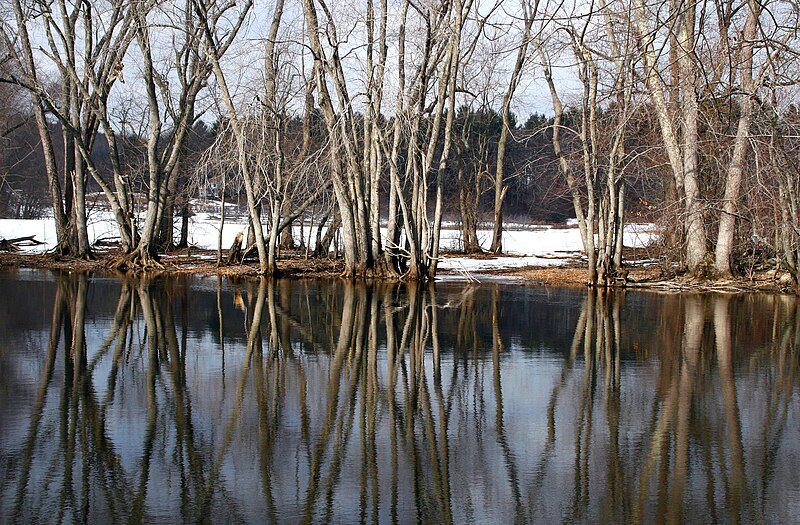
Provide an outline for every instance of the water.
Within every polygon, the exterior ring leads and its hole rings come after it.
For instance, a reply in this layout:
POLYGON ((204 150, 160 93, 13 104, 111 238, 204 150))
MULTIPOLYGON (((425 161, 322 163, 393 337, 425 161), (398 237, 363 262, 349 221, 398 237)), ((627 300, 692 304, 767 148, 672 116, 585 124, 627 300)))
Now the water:
POLYGON ((590 294, 587 290, 448 283, 426 288, 382 285, 369 287, 317 281, 233 282, 187 277, 129 280, 21 270, 0 277, 0 523, 270 523, 410 523, 624 523, 800 523, 800 424, 798 409, 800 320, 796 300, 790 297, 631 293, 590 294))

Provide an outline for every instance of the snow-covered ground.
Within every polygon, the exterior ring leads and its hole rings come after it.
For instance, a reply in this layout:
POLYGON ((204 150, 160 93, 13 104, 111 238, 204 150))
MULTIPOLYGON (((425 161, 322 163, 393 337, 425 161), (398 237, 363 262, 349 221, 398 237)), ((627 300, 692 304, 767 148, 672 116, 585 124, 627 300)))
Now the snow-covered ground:
MULTIPOLYGON (((439 264, 441 269, 470 272, 490 269, 558 265, 580 258, 582 250, 579 231, 576 226, 564 228, 551 226, 508 224, 503 239, 504 250, 509 255, 495 258, 444 257, 439 264)), ((31 253, 49 250, 55 246, 56 238, 53 220, 48 218, 34 220, 0 219, 0 238, 12 238, 32 235, 45 244, 29 249, 31 253)), ((189 242, 195 246, 207 249, 216 249, 219 231, 219 219, 214 214, 199 213, 191 218, 189 242)), ((112 239, 116 237, 116 226, 110 212, 98 211, 89 216, 89 236, 92 243, 101 239, 112 239)), ((653 225, 648 224, 631 224, 625 227, 624 244, 629 247, 643 247, 652 242, 655 236, 653 225)), ((243 218, 226 220, 221 242, 225 249, 231 245, 237 233, 246 232, 247 224, 243 218)), ((455 250, 460 246, 460 230, 452 224, 445 224, 442 234, 442 250, 455 250)), ((481 245, 486 249, 491 242, 491 230, 480 230, 478 234, 481 245)), ((313 240, 317 228, 309 235, 309 224, 305 224, 303 235, 306 241, 313 240)), ((300 238, 300 226, 296 226, 293 233, 296 239, 300 238)))
MULTIPOLYGON (((505 253, 511 255, 494 258, 447 257, 440 262, 439 268, 468 272, 504 268, 515 268, 531 266, 552 266, 574 261, 582 256, 582 245, 579 231, 576 225, 568 228, 548 226, 535 226, 509 225, 503 235, 503 245, 505 253)), ((650 224, 630 224, 625 227, 623 242, 626 247, 644 247, 655 240, 654 226, 650 224)), ((443 232, 443 248, 457 248, 459 244, 459 230, 448 229, 443 232)), ((488 230, 479 230, 478 235, 482 248, 487 249, 491 243, 492 232, 488 230)))

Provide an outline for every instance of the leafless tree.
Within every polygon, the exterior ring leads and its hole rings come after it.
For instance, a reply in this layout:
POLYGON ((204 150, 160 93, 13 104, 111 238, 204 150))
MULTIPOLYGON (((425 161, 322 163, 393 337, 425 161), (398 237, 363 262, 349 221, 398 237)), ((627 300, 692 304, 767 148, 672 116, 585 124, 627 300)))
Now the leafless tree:
POLYGON ((219 60, 231 46, 249 12, 251 2, 239 8, 231 4, 219 5, 215 2, 188 1, 182 5, 174 5, 174 13, 148 12, 137 5, 135 16, 136 40, 143 59, 143 77, 147 103, 147 137, 146 148, 148 191, 147 206, 139 240, 134 251, 119 263, 122 267, 145 268, 157 263, 158 251, 157 235, 166 211, 171 179, 177 176, 177 168, 184 153, 186 139, 196 118, 196 105, 198 97, 213 69, 218 66, 219 60), (165 36, 171 38, 173 59, 167 62, 168 71, 160 71, 154 49, 155 33, 164 29, 169 33, 165 36), (167 16, 167 23, 158 23, 159 16, 167 16), (177 82, 170 83, 170 74, 177 76, 177 82), (178 84, 178 89, 170 88, 174 83, 178 84), (166 133, 167 123, 172 128, 166 133))
POLYGON ((54 213, 59 251, 80 257, 91 256, 86 223, 86 183, 87 173, 100 186, 109 202, 119 229, 123 247, 130 248, 133 242, 133 235, 130 227, 128 190, 120 166, 115 132, 109 121, 107 105, 112 88, 122 78, 123 60, 134 37, 133 10, 129 3, 120 1, 98 2, 38 1, 26 7, 18 0, 10 0, 16 21, 15 34, 4 28, 3 37, 16 62, 19 75, 4 80, 16 83, 30 92, 45 162, 54 213), (101 127, 109 143, 114 174, 114 189, 103 179, 93 161, 91 154, 96 136, 101 127), (64 188, 60 182, 52 133, 46 117, 47 112, 54 115, 60 124, 64 143, 64 188), (50 85, 40 75, 51 68, 58 80, 50 85), (44 41, 39 45, 31 40, 29 26, 34 27, 44 41))
POLYGON ((572 114, 580 118, 574 129, 565 123, 565 107, 552 73, 552 58, 543 44, 538 47, 538 53, 543 66, 554 109, 552 132, 553 147, 570 193, 588 263, 588 280, 590 284, 606 286, 614 283, 622 264, 622 243, 625 203, 624 171, 626 159, 625 142, 628 136, 629 119, 632 113, 633 71, 632 40, 630 31, 621 33, 615 25, 616 14, 612 4, 606 4, 600 13, 590 11, 578 19, 583 21, 578 27, 570 22, 554 31, 567 35, 566 47, 570 49, 582 90, 580 108, 572 114), (574 133, 575 137, 565 142, 562 138, 562 133, 574 133), (573 156, 565 144, 577 144, 576 152, 573 156), (588 39, 590 32, 599 36, 595 42, 588 39))
POLYGON ((528 59, 528 50, 532 37, 532 27, 537 14, 539 1, 522 0, 520 4, 522 14, 523 28, 520 41, 515 43, 517 50, 516 57, 503 100, 501 112, 502 116, 502 127, 497 147, 497 155, 495 168, 494 187, 495 196, 494 201, 494 221, 492 241, 490 251, 497 254, 502 253, 503 205, 508 189, 505 183, 505 174, 504 169, 507 144, 510 131, 510 116, 512 99, 520 82, 525 64, 528 59))
POLYGON ((632 26, 635 27, 646 90, 655 111, 677 190, 679 199, 683 202, 686 263, 690 272, 697 274, 704 272, 707 252, 707 238, 705 221, 703 216, 697 165, 698 137, 699 78, 695 52, 697 15, 695 0, 686 2, 670 1, 667 17, 654 16, 663 6, 648 7, 642 0, 633 0, 632 26), (660 59, 665 47, 661 44, 665 38, 670 44, 668 50, 672 66, 670 84, 664 85, 660 59), (679 109, 679 117, 670 112, 669 101, 679 109), (652 20, 659 20, 658 26, 653 26, 652 20), (672 97, 668 101, 667 92, 672 97))

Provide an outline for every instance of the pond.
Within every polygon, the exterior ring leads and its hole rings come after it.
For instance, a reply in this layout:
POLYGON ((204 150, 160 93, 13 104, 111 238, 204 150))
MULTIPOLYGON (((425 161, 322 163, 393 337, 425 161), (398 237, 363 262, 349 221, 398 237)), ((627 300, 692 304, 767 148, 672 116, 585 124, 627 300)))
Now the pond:
POLYGON ((0 523, 413 523, 739 523, 800 523, 800 318, 794 296, 667 294, 538 287, 516 284, 356 285, 332 280, 231 281, 187 276, 126 279, 26 270, 0 272, 0 523))

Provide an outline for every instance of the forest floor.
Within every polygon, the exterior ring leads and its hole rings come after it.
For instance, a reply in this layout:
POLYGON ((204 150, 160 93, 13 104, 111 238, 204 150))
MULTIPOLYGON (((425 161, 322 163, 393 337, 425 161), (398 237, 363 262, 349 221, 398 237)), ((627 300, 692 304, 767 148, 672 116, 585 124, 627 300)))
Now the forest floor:
MULTIPOLYGON (((511 282, 547 286, 587 286, 586 266, 578 260, 545 266, 524 265, 520 266, 491 265, 494 260, 515 257, 505 255, 500 258, 486 253, 469 256, 447 252, 441 261, 458 261, 457 265, 445 263, 436 278, 445 281, 511 282), (467 270, 473 262, 478 269, 467 270)), ((711 291, 734 293, 751 292, 797 293, 785 274, 774 270, 753 272, 749 276, 723 280, 701 281, 667 270, 664 265, 645 260, 634 261, 626 267, 628 272, 625 280, 620 279, 615 285, 620 287, 678 292, 711 291)), ((98 253, 96 260, 87 261, 44 253, 0 252, 0 269, 26 268, 97 272, 104 274, 120 274, 112 266, 118 255, 111 251, 98 253)), ((162 256, 160 262, 166 274, 183 274, 237 276, 256 276, 259 268, 255 262, 217 266, 215 251, 195 248, 188 248, 162 256)), ((278 262, 280 275, 289 278, 338 278, 343 270, 342 260, 328 258, 306 258, 304 251, 283 252, 278 262)))

